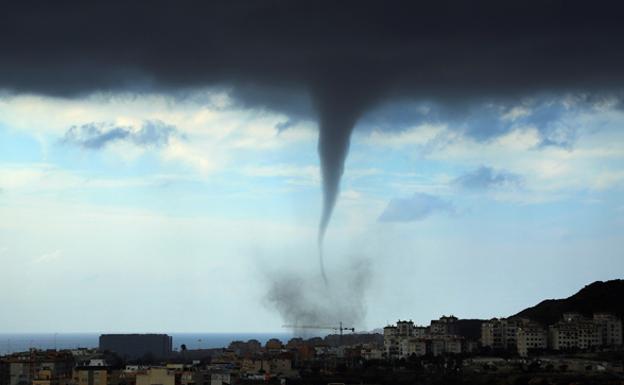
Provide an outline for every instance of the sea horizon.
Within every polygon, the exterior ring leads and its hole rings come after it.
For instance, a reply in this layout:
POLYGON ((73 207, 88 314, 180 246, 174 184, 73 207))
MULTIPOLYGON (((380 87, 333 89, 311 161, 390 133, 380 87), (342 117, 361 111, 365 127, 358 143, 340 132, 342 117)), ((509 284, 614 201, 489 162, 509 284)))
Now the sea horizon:
MULTIPOLYGON (((61 332, 28 332, 0 333, 0 355, 27 351, 32 348, 43 350, 52 349, 98 348, 99 336, 103 334, 169 334, 172 338, 172 347, 174 351, 178 351, 183 343, 189 349, 200 349, 223 348, 227 347, 231 341, 256 339, 263 344, 271 338, 278 338, 284 343, 295 336, 290 330, 281 332, 61 332)), ((312 337, 317 335, 308 335, 312 337)))

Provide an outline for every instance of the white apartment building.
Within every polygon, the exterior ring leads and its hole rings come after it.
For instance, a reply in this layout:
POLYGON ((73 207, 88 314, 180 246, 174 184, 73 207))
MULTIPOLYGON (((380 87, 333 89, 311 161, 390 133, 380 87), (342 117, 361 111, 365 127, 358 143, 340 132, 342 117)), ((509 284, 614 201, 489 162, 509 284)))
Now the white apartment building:
POLYGON ((448 335, 443 337, 444 345, 444 349, 443 353, 459 354, 462 353, 462 343, 463 339, 458 336, 448 335))
POLYGON ((457 333, 456 326, 457 317, 452 315, 450 316, 443 316, 436 320, 432 320, 430 324, 430 334, 439 335, 453 335, 457 333))
POLYGON ((442 317, 438 320, 431 321, 431 327, 418 326, 414 325, 413 321, 403 321, 399 320, 396 325, 389 325, 384 328, 384 347, 386 358, 406 358, 412 355, 423 356, 427 354, 431 354, 435 356, 443 354, 458 354, 462 352, 463 339, 456 335, 448 333, 456 330, 455 323, 458 318, 452 317, 442 317))
POLYGON ((405 358, 414 355, 419 356, 423 356, 427 354, 427 339, 422 337, 420 338, 416 338, 404 339, 401 343, 402 346, 401 351, 402 353, 400 357, 405 358))
POLYGON ((384 327, 383 331, 384 339, 384 350, 385 356, 389 359, 398 357, 399 353, 399 338, 397 328, 396 326, 389 325, 384 327))
POLYGON ((599 346, 621 346, 623 342, 622 322, 620 318, 611 314, 597 313, 590 319, 586 318, 581 314, 572 312, 562 314, 562 320, 552 325, 547 329, 538 324, 526 319, 521 318, 493 319, 482 324, 481 335, 481 342, 482 346, 500 350, 518 351, 521 356, 525 356, 532 350, 549 348, 555 350, 578 349, 588 349, 599 346))
POLYGON ((517 350, 517 333, 520 326, 529 322, 528 320, 519 318, 495 318, 481 324, 481 340, 482 346, 491 348, 497 350, 517 350))
POLYGON ((554 350, 581 349, 588 349, 592 347, 600 346, 602 342, 601 325, 590 320, 587 320, 577 313, 567 313, 563 315, 563 320, 549 327, 549 347, 554 350))
POLYGON ((402 337, 410 337, 414 335, 414 331, 415 327, 413 321, 403 321, 399 320, 396 325, 396 332, 397 336, 402 337))
POLYGON ((527 323, 517 328, 517 351, 520 356, 526 357, 531 350, 546 349, 548 345, 548 334, 546 329, 539 324, 535 323, 527 323))

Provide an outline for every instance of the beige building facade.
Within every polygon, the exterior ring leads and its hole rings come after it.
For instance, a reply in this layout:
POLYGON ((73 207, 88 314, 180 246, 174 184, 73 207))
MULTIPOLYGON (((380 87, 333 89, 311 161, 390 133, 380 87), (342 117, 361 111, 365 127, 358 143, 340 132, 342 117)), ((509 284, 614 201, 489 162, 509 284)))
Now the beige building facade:
POLYGON ((141 372, 136 374, 136 385, 176 385, 175 376, 175 371, 171 369, 164 368, 158 367, 153 367, 141 372))
POLYGON ((526 357, 530 351, 541 350, 548 348, 548 334, 546 329, 539 324, 533 323, 527 323, 517 328, 517 350, 519 355, 526 357))

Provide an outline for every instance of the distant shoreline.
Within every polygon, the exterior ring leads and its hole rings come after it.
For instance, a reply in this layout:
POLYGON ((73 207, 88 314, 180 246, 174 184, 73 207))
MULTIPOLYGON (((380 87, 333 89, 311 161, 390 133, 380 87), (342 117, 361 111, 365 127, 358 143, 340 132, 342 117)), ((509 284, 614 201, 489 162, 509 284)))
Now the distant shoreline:
MULTIPOLYGON (((40 350, 54 349, 98 348, 99 335, 106 333, 0 333, 0 355, 9 354, 17 352, 27 351, 31 348, 42 349, 40 350)), ((260 332, 256 333, 190 333, 168 333, 173 339, 173 349, 178 350, 183 343, 190 349, 224 348, 228 346, 230 342, 238 340, 246 341, 250 339, 256 339, 264 344, 269 338, 277 338, 285 342, 294 336, 291 332, 271 333, 260 332)))

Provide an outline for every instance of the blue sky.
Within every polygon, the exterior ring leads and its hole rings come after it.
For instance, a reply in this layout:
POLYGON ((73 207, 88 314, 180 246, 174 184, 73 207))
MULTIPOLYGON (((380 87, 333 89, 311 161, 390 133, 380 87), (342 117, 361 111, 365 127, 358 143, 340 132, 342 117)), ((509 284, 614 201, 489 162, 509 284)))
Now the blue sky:
MULTIPOLYGON (((319 291, 316 238, 321 202, 315 121, 292 121, 284 114, 239 106, 226 91, 207 89, 185 99, 159 94, 95 94, 76 99, 7 94, 0 97, 0 256, 3 268, 0 329, 5 332, 79 331, 278 331, 285 320, 279 307, 267 297, 273 284, 300 277, 303 292, 319 291)), ((613 99, 588 100, 581 95, 559 95, 502 103, 481 102, 454 113, 435 104, 409 101, 382 106, 364 115, 355 131, 339 198, 324 248, 329 277, 339 297, 357 298, 363 310, 355 321, 358 329, 372 329, 405 317, 421 323, 451 313, 464 318, 505 317, 547 298, 568 296, 592 281, 622 278, 624 235, 624 112, 613 99), (353 286, 353 272, 366 265, 365 284, 353 286)), ((343 307, 345 302, 329 302, 329 307, 343 307)))

